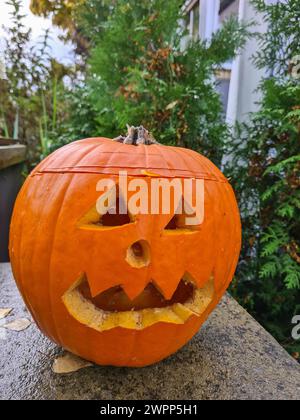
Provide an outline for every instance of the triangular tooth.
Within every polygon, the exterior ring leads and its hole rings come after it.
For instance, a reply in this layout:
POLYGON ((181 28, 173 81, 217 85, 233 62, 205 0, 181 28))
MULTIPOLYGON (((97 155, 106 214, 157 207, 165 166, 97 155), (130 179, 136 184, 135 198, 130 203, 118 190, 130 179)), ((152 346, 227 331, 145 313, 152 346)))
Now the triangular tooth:
POLYGON ((186 307, 192 311, 200 315, 205 312, 205 311, 213 300, 214 292, 214 281, 212 277, 209 282, 207 284, 203 289, 195 289, 194 295, 190 302, 185 303, 185 307, 186 307))
POLYGON ((156 287, 166 300, 170 300, 173 296, 178 287, 179 284, 182 278, 183 277, 179 274, 175 273, 170 274, 170 272, 168 269, 168 274, 162 275, 157 272, 153 275, 153 281, 152 281, 155 287, 156 287))
POLYGON ((130 299, 138 296, 144 289, 148 282, 150 282, 150 278, 148 278, 148 271, 143 269, 137 270, 132 269, 132 272, 125 274, 124 270, 122 274, 119 273, 115 274, 109 269, 103 271, 95 270, 90 267, 87 271, 87 279, 89 284, 92 297, 95 297, 101 293, 110 289, 117 286, 121 286, 130 299))
POLYGON ((200 263, 198 267, 194 267, 190 266, 190 268, 188 272, 186 272, 184 276, 186 276, 191 279, 193 283, 196 287, 201 288, 205 287, 208 281, 210 280, 211 274, 213 270, 213 265, 211 264, 206 264, 203 267, 200 263))
POLYGON ((68 293, 73 291, 79 287, 86 279, 86 276, 83 272, 79 277, 78 275, 78 279, 75 283, 74 282, 71 286, 64 294, 64 296, 68 293))
POLYGON ((119 277, 112 277, 112 276, 108 269, 102 269, 104 270, 98 268, 93 265, 87 267, 86 275, 92 297, 95 297, 101 293, 111 288, 119 285, 120 281, 119 277))
POLYGON ((133 300, 139 296, 145 289, 150 282, 151 281, 147 279, 147 278, 143 280, 141 278, 139 282, 136 281, 136 278, 134 282, 127 282, 125 283, 121 286, 126 294, 130 300, 133 300))
POLYGON ((93 206, 88 212, 87 214, 86 214, 79 220, 78 225, 79 228, 83 228, 89 225, 93 225, 93 223, 95 223, 99 221, 101 216, 100 215, 97 210, 96 206, 93 206))

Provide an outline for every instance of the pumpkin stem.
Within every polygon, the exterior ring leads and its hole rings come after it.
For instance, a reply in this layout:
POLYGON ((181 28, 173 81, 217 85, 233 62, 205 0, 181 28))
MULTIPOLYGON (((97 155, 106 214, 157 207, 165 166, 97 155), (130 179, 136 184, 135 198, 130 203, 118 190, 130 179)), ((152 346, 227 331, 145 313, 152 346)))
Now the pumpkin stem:
POLYGON ((146 145, 159 144, 154 138, 148 130, 147 130, 142 126, 136 127, 127 125, 128 132, 126 137, 122 136, 120 136, 112 140, 122 143, 130 145, 137 145, 135 146, 142 144, 146 145))

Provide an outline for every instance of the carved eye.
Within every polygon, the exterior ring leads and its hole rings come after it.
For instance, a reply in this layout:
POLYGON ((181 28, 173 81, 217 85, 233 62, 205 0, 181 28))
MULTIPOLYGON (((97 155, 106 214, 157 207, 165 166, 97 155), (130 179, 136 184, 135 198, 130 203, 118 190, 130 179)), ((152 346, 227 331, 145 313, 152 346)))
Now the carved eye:
MULTIPOLYGON (((135 221, 133 216, 129 212, 127 208, 125 213, 120 211, 120 206, 121 200, 118 194, 116 202, 116 206, 109 209, 105 214, 101 215, 97 210, 96 206, 93 207, 79 222, 78 226, 82 229, 91 229, 95 228, 100 229, 108 229, 131 224, 135 221)), ((122 208, 126 207, 122 205, 122 208)))
POLYGON ((167 234, 172 234, 193 233, 199 231, 200 225, 197 221, 197 217, 196 214, 188 204, 183 200, 183 204, 180 212, 178 206, 177 213, 171 219, 166 226, 163 232, 167 234), (191 219, 194 219, 193 224, 189 223, 191 219))
POLYGON ((185 227, 183 222, 182 220, 182 216, 180 215, 174 215, 165 228, 165 230, 175 230, 182 229, 185 227))
POLYGON ((128 210, 128 208, 126 213, 124 214, 120 214, 120 205, 119 196, 117 199, 116 207, 109 210, 107 213, 100 217, 99 221, 97 223, 98 226, 108 227, 112 227, 121 226, 131 223, 133 221, 129 214, 128 210))

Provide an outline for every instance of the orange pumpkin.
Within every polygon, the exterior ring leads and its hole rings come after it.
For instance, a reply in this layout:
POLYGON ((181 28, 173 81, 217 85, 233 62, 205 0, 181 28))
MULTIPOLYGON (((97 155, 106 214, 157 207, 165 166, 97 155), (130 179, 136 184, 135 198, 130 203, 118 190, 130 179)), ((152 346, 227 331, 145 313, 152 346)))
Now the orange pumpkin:
POLYGON ((239 214, 234 194, 227 180, 208 159, 190 150, 153 144, 148 146, 123 144, 103 138, 92 138, 72 143, 55 152, 42 162, 27 179, 17 199, 11 226, 10 253, 14 275, 20 291, 31 313, 41 330, 52 340, 66 349, 86 359, 102 365, 131 366, 145 366, 159 361, 175 352, 191 339, 218 303, 229 285, 235 270, 240 250, 241 232, 239 214), (95 185, 103 178, 115 179, 119 171, 125 171, 130 179, 143 179, 150 182, 154 177, 188 179, 204 179, 205 197, 205 216, 202 224, 192 228, 182 226, 173 208, 169 214, 147 214, 99 215, 95 207, 99 194, 95 185))

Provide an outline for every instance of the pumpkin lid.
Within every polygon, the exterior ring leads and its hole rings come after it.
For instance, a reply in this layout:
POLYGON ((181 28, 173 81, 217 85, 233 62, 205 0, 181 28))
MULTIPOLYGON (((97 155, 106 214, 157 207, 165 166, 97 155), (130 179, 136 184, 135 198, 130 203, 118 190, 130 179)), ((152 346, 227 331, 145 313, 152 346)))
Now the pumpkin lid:
POLYGON ((187 178, 207 179, 222 182, 227 182, 226 178, 216 166, 209 160, 198 153, 188 149, 157 144, 135 146, 116 142, 106 138, 89 138, 71 143, 56 151, 39 164, 31 175, 39 175, 47 173, 80 173, 101 174, 118 175, 120 171, 127 171, 128 176, 156 176, 170 178, 178 177, 187 178))

